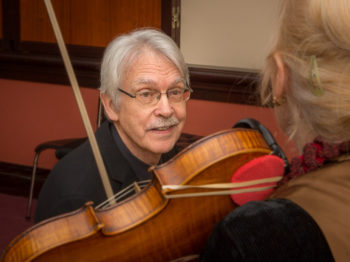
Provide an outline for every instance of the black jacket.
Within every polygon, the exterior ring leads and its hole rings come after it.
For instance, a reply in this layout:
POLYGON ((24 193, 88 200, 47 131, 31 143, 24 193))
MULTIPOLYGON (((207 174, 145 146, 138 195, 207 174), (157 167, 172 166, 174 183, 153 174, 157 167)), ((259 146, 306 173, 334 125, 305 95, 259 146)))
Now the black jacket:
MULTIPOLYGON (((91 201, 96 205, 106 200, 106 196, 89 141, 87 141, 60 160, 50 173, 39 195, 34 221, 36 223, 44 219, 75 210, 82 207, 86 202, 91 201)), ((96 133, 96 137, 101 153, 111 184, 113 191, 117 192, 137 180, 137 176, 133 172, 129 164, 120 151, 114 141, 110 127, 111 123, 106 120, 99 128, 96 133)))

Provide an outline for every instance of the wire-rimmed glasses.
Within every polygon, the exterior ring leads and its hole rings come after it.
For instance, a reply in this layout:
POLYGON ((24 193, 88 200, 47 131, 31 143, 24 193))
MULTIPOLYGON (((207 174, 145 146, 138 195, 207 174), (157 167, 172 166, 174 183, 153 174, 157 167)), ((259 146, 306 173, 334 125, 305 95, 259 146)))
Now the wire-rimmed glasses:
POLYGON ((170 103, 175 103, 184 102, 188 100, 189 100, 190 96, 193 91, 190 87, 181 88, 179 87, 169 88, 166 92, 163 93, 155 89, 143 89, 135 93, 135 95, 131 94, 124 90, 120 88, 117 89, 124 94, 130 96, 128 97, 134 98, 140 103, 144 105, 149 105, 151 106, 157 104, 160 99, 162 94, 166 94, 167 97, 170 103))

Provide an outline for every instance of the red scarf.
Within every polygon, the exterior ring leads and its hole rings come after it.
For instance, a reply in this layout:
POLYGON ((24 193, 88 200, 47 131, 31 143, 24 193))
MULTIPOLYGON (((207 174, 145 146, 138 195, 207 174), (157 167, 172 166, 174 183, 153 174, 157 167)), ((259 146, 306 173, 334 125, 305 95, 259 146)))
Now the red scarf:
POLYGON ((319 168, 328 163, 333 159, 338 157, 343 154, 349 154, 350 150, 350 141, 335 144, 331 144, 326 142, 319 138, 317 138, 311 143, 309 143, 304 146, 302 155, 298 157, 293 158, 290 165, 290 172, 284 176, 284 178, 279 182, 278 187, 294 178, 319 168))

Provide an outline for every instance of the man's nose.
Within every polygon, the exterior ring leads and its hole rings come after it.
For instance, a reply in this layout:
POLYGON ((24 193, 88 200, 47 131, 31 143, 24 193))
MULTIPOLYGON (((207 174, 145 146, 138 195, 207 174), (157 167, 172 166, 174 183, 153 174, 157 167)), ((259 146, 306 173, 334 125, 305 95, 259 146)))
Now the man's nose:
POLYGON ((161 115, 165 117, 170 117, 173 113, 174 111, 172 106, 168 98, 166 93, 161 93, 160 96, 158 103, 157 102, 156 114, 161 115))

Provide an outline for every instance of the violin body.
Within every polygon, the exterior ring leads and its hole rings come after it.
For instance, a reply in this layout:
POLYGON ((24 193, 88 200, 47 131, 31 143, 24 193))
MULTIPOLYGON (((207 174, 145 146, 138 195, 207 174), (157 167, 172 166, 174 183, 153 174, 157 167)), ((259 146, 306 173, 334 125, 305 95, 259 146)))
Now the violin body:
MULTIPOLYGON (((271 150, 260 133, 254 130, 236 129, 222 131, 197 141, 182 151, 172 159, 159 166, 152 167, 153 177, 150 183, 138 193, 118 203, 107 208, 94 210, 91 203, 87 203, 84 207, 76 211, 48 219, 35 225, 24 232, 12 241, 3 254, 1 261, 136 261, 190 261, 191 257, 195 258, 200 252, 214 225, 236 207, 229 195, 200 196, 172 198, 166 197, 178 194, 177 192, 165 192, 161 187, 165 185, 198 185, 230 182, 233 173, 241 166, 254 158, 271 153, 271 150)), ((181 193, 189 193, 204 192, 209 189, 193 189, 184 189, 181 193)))

